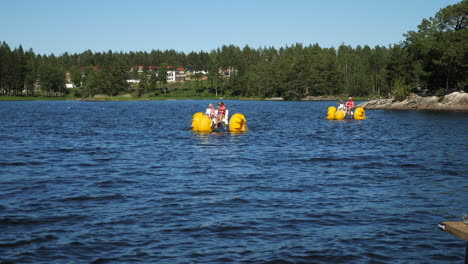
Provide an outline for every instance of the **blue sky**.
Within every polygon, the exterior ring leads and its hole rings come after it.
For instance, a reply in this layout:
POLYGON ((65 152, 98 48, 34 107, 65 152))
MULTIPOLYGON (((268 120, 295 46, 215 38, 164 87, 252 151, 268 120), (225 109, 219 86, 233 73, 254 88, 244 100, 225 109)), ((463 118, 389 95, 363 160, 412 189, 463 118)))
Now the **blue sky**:
POLYGON ((219 47, 232 44, 241 47, 248 45, 253 48, 274 46, 278 48, 297 43, 306 45, 318 43, 322 47, 337 47, 342 44, 352 45, 386 46, 404 41, 403 34, 410 30, 416 30, 422 19, 431 17, 443 7, 460 2, 460 0, 233 0, 229 1, 199 0, 136 0, 80 0, 76 1, 44 0, 0 0, 1 11, 0 22, 0 41, 5 41, 13 48, 22 45, 24 49, 32 48, 38 54, 47 54, 80 53, 89 49, 94 52, 111 51, 144 51, 172 49, 186 53, 204 51, 208 52, 219 47))

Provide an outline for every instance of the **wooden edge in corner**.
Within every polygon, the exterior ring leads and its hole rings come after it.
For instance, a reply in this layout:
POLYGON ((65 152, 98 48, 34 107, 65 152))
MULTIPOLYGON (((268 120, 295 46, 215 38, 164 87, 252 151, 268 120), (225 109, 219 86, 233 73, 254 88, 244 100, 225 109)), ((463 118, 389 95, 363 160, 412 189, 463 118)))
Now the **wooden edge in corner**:
POLYGON ((460 221, 448 221, 440 223, 445 227, 440 229, 442 229, 446 232, 451 234, 462 239, 466 241, 468 241, 468 225, 464 224, 464 222, 460 221))

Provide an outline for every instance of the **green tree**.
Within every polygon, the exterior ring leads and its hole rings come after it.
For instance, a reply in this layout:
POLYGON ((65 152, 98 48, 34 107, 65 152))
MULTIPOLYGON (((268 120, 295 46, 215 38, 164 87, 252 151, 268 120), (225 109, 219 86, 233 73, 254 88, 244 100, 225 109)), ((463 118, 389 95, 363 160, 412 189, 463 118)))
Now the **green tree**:
POLYGON ((137 90, 136 89, 136 94, 137 96, 141 96, 146 93, 149 87, 148 79, 146 74, 144 73, 142 73, 141 75, 140 73, 140 77, 137 90))
POLYGON ((26 67, 27 69, 25 79, 25 85, 26 95, 33 95, 34 93, 34 87, 39 75, 38 70, 39 72, 38 60, 35 55, 32 49, 30 49, 26 54, 27 60, 26 64, 27 63, 26 67))
POLYGON ((468 13, 468 0, 464 0, 459 3, 454 5, 450 5, 437 12, 435 16, 428 19, 424 19, 418 27, 418 31, 409 31, 406 35, 405 47, 413 61, 419 62, 413 68, 414 75, 413 79, 420 80, 422 86, 430 91, 434 92, 442 88, 448 91, 451 89, 460 89, 466 87, 467 82, 468 60, 468 34, 466 26, 466 21, 468 13))
POLYGON ((370 76, 371 86, 370 93, 374 95, 381 95, 383 91, 387 90, 385 81, 386 77, 386 70, 385 68, 388 63, 388 50, 384 47, 376 46, 371 53, 370 57, 368 59, 369 66, 370 72, 370 76))
POLYGON ((149 78, 148 83, 147 91, 153 95, 153 96, 156 95, 157 91, 158 75, 158 73, 156 72, 152 72, 154 73, 151 73, 149 78))
POLYGON ((43 95, 48 96, 63 96, 65 89, 65 71, 59 68, 54 66, 55 65, 44 63, 46 64, 41 65, 39 72, 39 76, 41 91, 43 95))

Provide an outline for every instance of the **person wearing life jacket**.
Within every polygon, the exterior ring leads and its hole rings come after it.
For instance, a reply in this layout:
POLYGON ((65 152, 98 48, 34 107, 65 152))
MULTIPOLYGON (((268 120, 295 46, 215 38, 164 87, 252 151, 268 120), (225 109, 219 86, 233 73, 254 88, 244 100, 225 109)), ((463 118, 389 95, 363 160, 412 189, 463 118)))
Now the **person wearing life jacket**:
POLYGON ((352 110, 354 107, 354 100, 353 102, 352 97, 349 97, 348 100, 345 105, 346 109, 346 115, 351 115, 353 114, 352 110))
POLYGON ((218 128, 218 124, 224 119, 226 112, 226 107, 222 101, 218 102, 218 115, 217 115, 215 124, 215 128, 218 128))

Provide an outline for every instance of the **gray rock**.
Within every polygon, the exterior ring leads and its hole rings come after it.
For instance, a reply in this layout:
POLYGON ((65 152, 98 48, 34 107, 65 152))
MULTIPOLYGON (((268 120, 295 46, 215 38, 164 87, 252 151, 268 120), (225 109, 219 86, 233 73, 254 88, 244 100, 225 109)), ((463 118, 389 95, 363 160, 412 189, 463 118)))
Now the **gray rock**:
POLYGON ((407 110, 429 110, 452 111, 468 111, 468 93, 460 92, 454 92, 441 98, 435 96, 423 97, 416 95, 412 94, 406 99, 402 101, 395 101, 392 99, 376 99, 358 104, 357 107, 362 107, 366 109, 384 109, 407 110))

